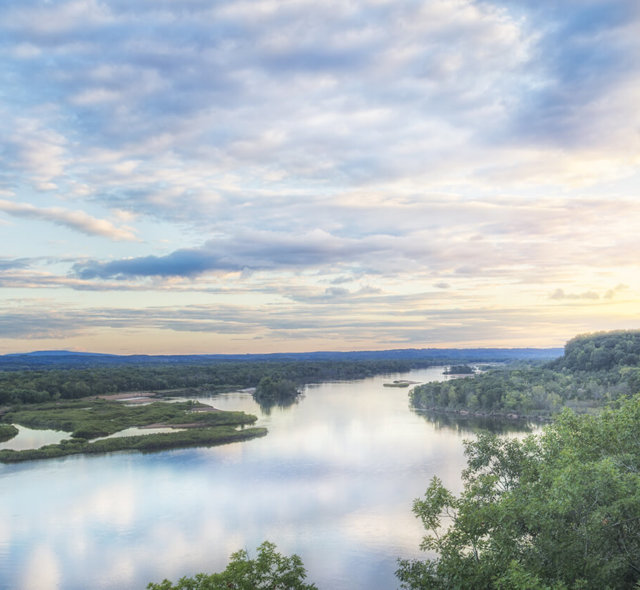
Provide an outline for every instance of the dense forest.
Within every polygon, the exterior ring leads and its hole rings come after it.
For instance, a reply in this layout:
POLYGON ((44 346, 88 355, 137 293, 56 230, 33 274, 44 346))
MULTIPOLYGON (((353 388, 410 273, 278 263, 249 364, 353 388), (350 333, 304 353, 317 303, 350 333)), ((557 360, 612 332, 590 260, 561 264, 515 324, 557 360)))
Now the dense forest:
POLYGON ((412 406, 424 409, 524 416, 548 416, 567 406, 577 410, 601 406, 620 397, 640 392, 640 331, 619 331, 578 336, 566 343, 564 356, 540 366, 521 364, 492 369, 469 379, 456 379, 444 382, 424 384, 413 389, 410 395, 412 406))
MULTIPOLYGON (((449 362, 445 356, 438 355, 419 358, 384 358, 360 360, 266 360, 244 361, 211 360, 191 364, 187 362, 169 363, 118 364, 114 361, 106 365, 100 363, 82 368, 62 368, 57 364, 43 365, 36 363, 34 368, 24 368, 22 361, 17 368, 0 370, 0 405, 19 403, 42 403, 50 400, 79 398, 87 396, 121 392, 182 390, 186 393, 192 393, 196 390, 211 392, 256 387, 264 377, 281 382, 290 382, 297 388, 305 384, 334 380, 346 380, 363 378, 378 374, 404 372, 414 368, 445 364, 449 362)), ((469 362, 500 358, 496 351, 485 355, 474 352, 469 352, 469 362)), ((90 355, 85 360, 89 363, 94 356, 90 355)), ((512 358, 507 353, 504 358, 512 358)))
POLYGON ((470 348, 461 349, 428 348, 424 349, 397 349, 366 351, 323 351, 299 353, 237 354, 158 355, 122 355, 65 351, 41 351, 0 355, 0 370, 89 368, 93 367, 187 365, 211 365, 215 363, 241 363, 324 362, 401 361, 406 362, 423 362, 428 361, 438 364, 469 362, 507 362, 515 360, 547 360, 559 357, 562 353, 562 349, 552 348, 470 348))
MULTIPOLYGON (((112 393, 138 391, 195 390, 217 391, 256 387, 264 377, 280 380, 286 380, 299 384, 329 380, 361 378, 379 373, 405 371, 422 364, 411 361, 390 360, 386 361, 367 361, 331 362, 327 361, 231 362, 216 362, 194 365, 187 364, 143 366, 101 366, 79 369, 41 369, 0 371, 0 404, 43 402, 58 399, 70 399, 112 393)), ((434 362, 424 361, 428 365, 434 362)))

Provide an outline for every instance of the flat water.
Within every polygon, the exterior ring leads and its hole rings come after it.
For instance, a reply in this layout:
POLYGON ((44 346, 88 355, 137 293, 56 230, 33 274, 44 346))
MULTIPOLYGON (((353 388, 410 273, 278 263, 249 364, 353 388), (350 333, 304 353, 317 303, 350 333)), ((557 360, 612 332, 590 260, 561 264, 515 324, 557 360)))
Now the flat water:
POLYGON ((15 590, 143 589, 150 582, 224 569, 231 552, 246 548, 252 556, 260 542, 270 539, 283 554, 299 553, 313 582, 322 590, 385 590, 399 587, 394 574, 398 558, 422 557, 418 547, 423 531, 411 511, 412 500, 422 494, 435 474, 451 489, 460 490, 460 472, 465 465, 462 440, 473 437, 473 432, 452 422, 432 422, 409 408, 408 389, 383 387, 383 383, 399 378, 422 382, 445 379, 439 367, 348 382, 336 382, 307 386, 302 398, 293 406, 262 412, 247 391, 198 398, 219 408, 244 410, 259 416, 258 424, 269 428, 267 437, 218 447, 180 450, 150 454, 116 453, 87 457, 72 457, 14 465, 0 465, 0 588, 15 590))

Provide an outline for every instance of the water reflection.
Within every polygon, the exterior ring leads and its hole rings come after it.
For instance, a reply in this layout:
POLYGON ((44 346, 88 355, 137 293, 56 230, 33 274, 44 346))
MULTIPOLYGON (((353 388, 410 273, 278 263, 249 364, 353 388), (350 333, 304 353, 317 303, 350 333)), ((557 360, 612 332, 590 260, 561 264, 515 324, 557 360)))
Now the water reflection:
POLYGON ((0 588, 20 590, 38 585, 33 565, 41 560, 51 590, 144 588, 147 582, 223 569, 231 553, 244 547, 252 552, 263 540, 272 540, 283 553, 299 553, 308 569, 310 579, 322 590, 387 589, 398 587, 394 575, 397 557, 421 557, 418 547, 423 530, 410 511, 413 499, 422 495, 432 476, 437 474, 449 489, 460 490, 460 472, 465 463, 461 441, 472 433, 452 424, 432 423, 409 409, 407 390, 382 386, 391 379, 431 380, 441 378, 441 369, 426 369, 405 374, 309 386, 297 405, 262 412, 248 391, 200 398, 220 409, 242 410, 259 415, 258 425, 266 426, 270 433, 264 438, 212 448, 188 449, 152 454, 119 453, 95 457, 75 457, 0 467, 0 588))
POLYGON ((480 431, 485 431, 500 435, 518 433, 531 433, 540 429, 540 425, 532 423, 526 420, 503 419, 487 416, 463 415, 455 413, 436 412, 427 410, 415 410, 416 413, 432 424, 437 429, 452 429, 462 433, 472 435, 480 431))
POLYGON ((18 425, 14 425, 18 430, 18 434, 11 439, 0 444, 0 450, 6 449, 17 450, 36 449, 49 444, 56 444, 71 437, 69 432, 44 429, 33 429, 18 425))
POLYGON ((267 402, 262 401, 258 402, 258 406, 260 411, 263 415, 269 415, 274 408, 285 409, 297 404, 301 402, 304 397, 304 394, 299 394, 298 396, 285 400, 275 400, 267 402))

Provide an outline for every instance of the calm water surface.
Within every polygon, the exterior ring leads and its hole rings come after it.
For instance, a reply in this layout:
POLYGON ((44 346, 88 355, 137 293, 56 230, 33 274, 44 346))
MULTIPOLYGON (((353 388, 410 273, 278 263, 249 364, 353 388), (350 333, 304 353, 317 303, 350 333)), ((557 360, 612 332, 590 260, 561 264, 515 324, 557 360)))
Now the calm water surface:
POLYGON ((397 557, 418 557, 422 529, 411 513, 412 500, 422 494, 434 474, 455 490, 460 488, 460 471, 465 465, 461 441, 474 435, 460 426, 431 422, 408 408, 408 389, 382 387, 384 382, 399 378, 424 382, 443 379, 441 367, 348 382, 328 383, 306 387, 304 397, 294 406, 264 414, 246 391, 199 399, 222 409, 241 409, 260 416, 259 423, 270 429, 266 438, 207 449, 190 449, 152 454, 118 453, 88 457, 74 457, 0 467, 0 589, 22 590, 143 589, 149 581, 173 580, 202 571, 223 570, 231 553, 245 547, 252 555, 263 540, 273 541, 282 553, 298 553, 319 590, 396 589, 395 573, 397 557))

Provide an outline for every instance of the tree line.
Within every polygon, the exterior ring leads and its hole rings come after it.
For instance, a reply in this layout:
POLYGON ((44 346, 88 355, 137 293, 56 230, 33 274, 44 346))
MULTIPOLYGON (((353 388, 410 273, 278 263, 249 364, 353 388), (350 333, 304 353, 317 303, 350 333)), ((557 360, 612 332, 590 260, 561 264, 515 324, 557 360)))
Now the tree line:
POLYGON ((434 360, 370 360, 364 361, 297 361, 215 362, 193 365, 186 364, 143 366, 97 366, 79 369, 40 369, 0 371, 0 404, 27 403, 40 403, 52 400, 80 398, 91 395, 136 391, 199 390, 211 392, 256 387, 263 378, 293 383, 297 388, 304 384, 333 380, 346 380, 363 378, 382 373, 404 372, 411 369, 442 363, 434 360))
POLYGON ((587 407, 601 406, 611 401, 640 391, 640 331, 623 331, 580 336, 568 341, 564 355, 558 359, 540 366, 522 364, 489 370, 472 378, 425 384, 414 388, 410 394, 411 404, 417 408, 495 414, 515 414, 521 416, 548 416, 567 406, 577 410, 587 407))

